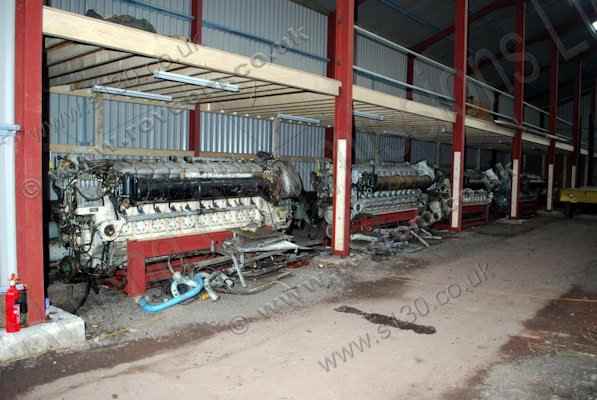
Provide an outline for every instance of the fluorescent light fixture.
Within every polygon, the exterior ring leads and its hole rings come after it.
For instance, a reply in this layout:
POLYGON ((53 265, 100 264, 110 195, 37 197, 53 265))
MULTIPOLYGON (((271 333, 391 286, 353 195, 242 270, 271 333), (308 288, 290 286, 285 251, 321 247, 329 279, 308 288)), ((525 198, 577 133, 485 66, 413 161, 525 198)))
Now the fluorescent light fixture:
POLYGON ((591 25, 594 30, 597 31, 597 21, 593 21, 591 25))
POLYGON ((297 116, 286 114, 279 114, 278 113, 277 118, 285 120, 310 124, 320 125, 321 121, 317 119, 305 117, 297 116))
POLYGON ((370 119, 372 120, 383 121, 385 120, 385 117, 382 115, 367 112, 359 111, 354 111, 353 114, 356 117, 360 117, 370 119))
POLYGON ((165 80, 177 82, 186 84, 196 86, 206 87, 230 92, 239 92, 240 90, 238 85, 234 85, 222 82, 205 79, 198 78, 185 75, 178 74, 162 71, 154 71, 154 78, 165 80))
POLYGON ((170 96, 144 92, 124 89, 112 87, 108 87, 99 85, 95 85, 92 90, 95 92, 104 93, 114 95, 132 97, 141 98, 150 100, 165 101, 169 102, 172 101, 172 97, 170 96))

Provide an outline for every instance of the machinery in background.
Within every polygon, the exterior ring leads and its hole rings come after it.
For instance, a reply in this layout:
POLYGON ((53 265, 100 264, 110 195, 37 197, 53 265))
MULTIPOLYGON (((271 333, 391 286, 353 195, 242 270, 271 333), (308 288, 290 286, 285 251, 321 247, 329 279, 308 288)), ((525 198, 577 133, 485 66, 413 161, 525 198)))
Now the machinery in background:
POLYGON ((221 254, 221 247, 235 236, 232 232, 255 231, 265 228, 270 232, 283 232, 292 222, 292 199, 299 197, 302 191, 302 182, 293 168, 284 162, 263 155, 258 161, 238 161, 201 158, 142 160, 79 160, 72 158, 59 160, 49 174, 53 191, 52 204, 50 258, 63 280, 92 279, 109 279, 121 275, 129 295, 140 295, 152 280, 166 279, 174 275, 172 259, 177 257, 221 254), (153 274, 144 272, 146 262, 161 262, 161 272, 153 274), (131 257, 135 258, 135 272, 128 266, 131 257))
MULTIPOLYGON (((370 231, 376 227, 415 220, 421 211, 426 208, 427 200, 425 190, 433 184, 435 179, 435 172, 425 161, 417 164, 402 163, 366 164, 357 164, 352 167, 351 208, 351 229, 352 233, 370 231)), ((333 195, 333 179, 331 163, 326 163, 322 171, 313 173, 313 184, 318 194, 319 202, 318 206, 320 218, 324 220, 328 228, 325 233, 331 237, 331 228, 333 217, 332 199, 333 195)))
MULTIPOLYGON (((482 173, 474 170, 466 170, 464 177, 464 186, 462 198, 462 216, 463 228, 485 224, 489 221, 489 212, 493 199, 493 195, 490 182, 482 173)), ((422 213, 422 225, 427 226, 435 225, 439 229, 448 228, 453 209, 452 190, 452 184, 449 178, 443 173, 437 173, 442 176, 428 191, 429 198, 428 207, 426 211, 422 213)))
MULTIPOLYGON (((512 178, 512 171, 509 165, 506 167, 498 163, 494 168, 486 171, 484 173, 491 186, 495 198, 493 210, 495 215, 509 215, 511 208, 512 178)), ((531 174, 521 174, 521 181, 519 203, 519 216, 525 218, 535 215, 540 207, 540 198, 545 195, 546 189, 546 182, 542 177, 531 174)))

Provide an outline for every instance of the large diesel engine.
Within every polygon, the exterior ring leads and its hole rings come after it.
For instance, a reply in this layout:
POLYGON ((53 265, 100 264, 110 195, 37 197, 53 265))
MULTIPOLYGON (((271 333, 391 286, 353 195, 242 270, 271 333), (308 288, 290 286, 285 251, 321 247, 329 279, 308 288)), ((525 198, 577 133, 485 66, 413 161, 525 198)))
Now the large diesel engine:
POLYGON ((178 159, 133 161, 121 160, 81 161, 61 160, 51 172, 52 187, 57 199, 53 203, 53 219, 58 226, 58 238, 51 243, 51 261, 69 264, 67 269, 99 276, 108 276, 127 263, 126 240, 156 239, 183 235, 199 234, 237 229, 252 230, 267 226, 275 230, 285 230, 292 221, 291 199, 301 195, 302 182, 291 166, 279 160, 248 161, 236 161, 216 159, 191 158, 183 160, 178 159))
MULTIPOLYGON (((401 163, 367 164, 357 164, 352 167, 352 181, 351 218, 356 218, 360 216, 389 214, 412 209, 421 209, 425 207, 426 199, 424 191, 433 184, 435 177, 434 170, 428 166, 425 161, 417 164, 401 163)), ((321 212, 327 224, 331 224, 333 212, 330 201, 325 201, 331 198, 333 187, 333 180, 330 164, 325 171, 316 178, 316 185, 321 202, 321 212)))

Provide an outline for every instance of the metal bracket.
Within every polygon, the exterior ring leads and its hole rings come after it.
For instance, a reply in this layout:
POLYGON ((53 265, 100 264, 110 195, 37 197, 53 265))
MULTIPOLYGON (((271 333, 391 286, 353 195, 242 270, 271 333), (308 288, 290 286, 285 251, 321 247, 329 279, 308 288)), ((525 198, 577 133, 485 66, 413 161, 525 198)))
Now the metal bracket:
POLYGON ((21 131, 21 127, 18 125, 12 124, 0 123, 0 137, 10 137, 15 136, 17 132, 21 131))

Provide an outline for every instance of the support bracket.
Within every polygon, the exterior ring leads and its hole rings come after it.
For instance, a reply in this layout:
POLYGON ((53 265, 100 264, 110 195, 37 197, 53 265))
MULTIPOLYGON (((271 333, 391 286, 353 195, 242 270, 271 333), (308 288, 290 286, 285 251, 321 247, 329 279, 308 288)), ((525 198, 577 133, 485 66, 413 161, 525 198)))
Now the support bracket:
POLYGON ((21 127, 19 125, 3 123, 0 123, 0 137, 12 137, 16 135, 17 133, 21 131, 21 127))

